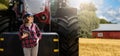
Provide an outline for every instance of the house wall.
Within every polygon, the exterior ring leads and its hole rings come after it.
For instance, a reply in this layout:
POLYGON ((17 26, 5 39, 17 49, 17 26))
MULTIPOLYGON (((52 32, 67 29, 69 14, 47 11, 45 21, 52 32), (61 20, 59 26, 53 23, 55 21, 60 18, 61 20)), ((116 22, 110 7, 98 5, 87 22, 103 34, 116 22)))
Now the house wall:
POLYGON ((120 31, 93 31, 92 33, 92 37, 97 38, 109 38, 116 39, 120 39, 120 31))

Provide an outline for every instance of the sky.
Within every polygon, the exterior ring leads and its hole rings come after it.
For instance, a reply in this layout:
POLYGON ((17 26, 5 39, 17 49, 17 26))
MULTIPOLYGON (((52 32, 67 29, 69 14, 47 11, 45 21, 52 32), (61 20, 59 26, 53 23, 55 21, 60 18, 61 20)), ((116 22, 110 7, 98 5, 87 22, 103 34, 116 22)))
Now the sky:
POLYGON ((95 5, 97 9, 96 13, 99 18, 103 18, 107 20, 108 21, 110 21, 114 23, 119 23, 120 25, 120 0, 69 0, 69 2, 71 5, 71 6, 79 8, 81 2, 82 3, 88 3, 92 2, 94 5, 95 3, 95 5))

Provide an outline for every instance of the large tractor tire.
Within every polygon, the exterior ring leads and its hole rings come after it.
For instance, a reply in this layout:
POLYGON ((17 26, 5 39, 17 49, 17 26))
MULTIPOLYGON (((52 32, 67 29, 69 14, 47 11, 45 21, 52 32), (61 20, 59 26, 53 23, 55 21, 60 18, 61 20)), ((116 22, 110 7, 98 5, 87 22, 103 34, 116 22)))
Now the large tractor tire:
POLYGON ((0 17, 0 33, 5 32, 3 31, 8 31, 8 30, 9 22, 8 24, 9 19, 6 17, 0 17))
POLYGON ((10 21, 9 17, 5 16, 7 13, 7 11, 0 11, 0 33, 5 32, 3 31, 8 31, 9 29, 9 21, 10 21))
POLYGON ((60 53, 60 56, 78 56, 78 33, 79 27, 78 22, 79 24, 78 19, 76 16, 72 16, 74 17, 71 17, 67 18, 69 17, 59 18, 57 20, 57 29, 54 29, 55 32, 56 30, 60 37, 59 40, 60 53))
POLYGON ((12 32, 19 31, 19 28, 22 23, 22 21, 18 20, 21 18, 17 18, 16 15, 15 11, 8 9, 7 11, 7 15, 6 15, 9 19, 9 23, 8 21, 9 25, 9 32, 12 32))
POLYGON ((21 23, 19 22, 18 22, 14 11, 10 10, 2 10, 4 11, 0 11, 0 33, 5 32, 9 32, 7 31, 12 32, 10 31, 14 32, 12 31, 18 31, 19 29, 18 23, 21 23))

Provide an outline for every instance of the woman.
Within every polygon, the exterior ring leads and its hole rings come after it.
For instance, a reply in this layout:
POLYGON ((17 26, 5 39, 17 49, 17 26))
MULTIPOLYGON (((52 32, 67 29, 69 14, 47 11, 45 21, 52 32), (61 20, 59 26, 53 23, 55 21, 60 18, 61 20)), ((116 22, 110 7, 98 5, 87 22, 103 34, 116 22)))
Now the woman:
POLYGON ((19 32, 20 32, 19 37, 20 35, 20 40, 22 41, 22 45, 24 54, 24 56, 37 56, 39 43, 38 42, 40 38, 41 40, 41 35, 40 31, 38 27, 34 22, 33 24, 34 19, 32 15, 30 14, 25 14, 23 17, 23 23, 20 27, 19 32))

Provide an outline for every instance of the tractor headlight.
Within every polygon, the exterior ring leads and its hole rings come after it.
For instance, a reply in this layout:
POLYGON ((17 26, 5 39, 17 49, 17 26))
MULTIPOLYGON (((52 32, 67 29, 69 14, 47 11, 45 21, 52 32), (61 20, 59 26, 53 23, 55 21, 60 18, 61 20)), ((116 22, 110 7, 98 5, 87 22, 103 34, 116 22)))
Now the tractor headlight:
POLYGON ((41 17, 41 20, 46 20, 47 19, 46 15, 43 14, 41 17))

